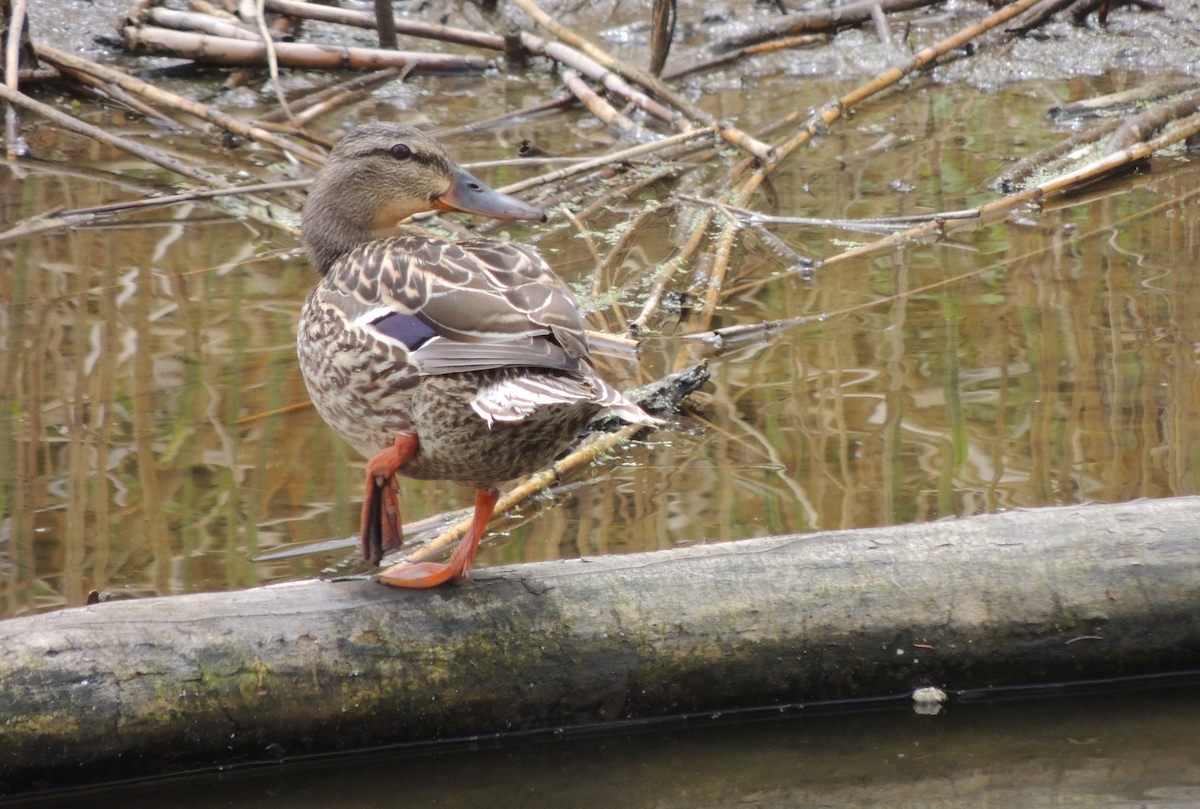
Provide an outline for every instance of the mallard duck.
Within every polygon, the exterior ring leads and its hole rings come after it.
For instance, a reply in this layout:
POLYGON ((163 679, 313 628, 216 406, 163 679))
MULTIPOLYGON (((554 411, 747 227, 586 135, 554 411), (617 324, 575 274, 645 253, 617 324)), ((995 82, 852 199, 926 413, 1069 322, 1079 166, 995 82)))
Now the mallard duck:
POLYGON ((533 248, 495 239, 447 240, 403 221, 414 214, 434 210, 465 212, 505 220, 546 221, 543 211, 489 188, 457 165, 438 142, 409 126, 377 123, 358 127, 340 140, 314 181, 303 213, 302 237, 321 280, 304 303, 298 333, 298 353, 303 376, 314 405, 326 422, 367 459, 361 535, 362 555, 374 564, 403 541, 395 475, 452 481, 477 488, 472 528, 446 564, 425 563, 391 567, 380 579, 389 585, 419 588, 464 581, 498 497, 497 484, 547 466, 594 418, 607 411, 635 424, 658 422, 599 377, 590 357, 584 322, 570 291, 533 248))

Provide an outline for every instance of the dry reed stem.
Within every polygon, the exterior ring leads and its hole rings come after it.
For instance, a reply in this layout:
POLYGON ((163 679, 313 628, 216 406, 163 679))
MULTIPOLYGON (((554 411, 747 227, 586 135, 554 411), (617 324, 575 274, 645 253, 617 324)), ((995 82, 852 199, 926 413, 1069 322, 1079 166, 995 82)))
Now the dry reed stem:
POLYGON ((430 133, 433 137, 442 138, 474 132, 527 116, 559 109, 573 105, 576 101, 573 95, 568 93, 559 97, 486 119, 456 127, 434 131, 430 133))
MULTIPOLYGON (((14 93, 19 92, 19 59, 26 14, 27 0, 14 0, 11 6, 11 14, 5 46, 5 71, 4 82, 7 89, 14 93)), ((5 131, 6 153, 9 160, 19 158, 20 128, 15 108, 10 102, 5 115, 5 131)))
POLYGON ((289 152, 304 161, 316 166, 324 165, 324 155, 293 143, 287 139, 258 127, 253 126, 216 109, 166 91, 123 72, 67 53, 40 42, 35 42, 34 47, 39 57, 62 69, 70 69, 90 74, 111 82, 124 89, 148 100, 180 111, 214 124, 236 134, 289 152))
POLYGON ((297 122, 290 108, 279 80, 279 65, 274 42, 265 19, 264 0, 255 0, 255 19, 263 47, 265 51, 271 84, 282 109, 291 125, 299 129, 302 125, 297 122))
POLYGON ((660 79, 634 66, 615 59, 607 53, 549 16, 532 0, 513 0, 514 4, 531 16, 536 22, 563 42, 577 49, 603 66, 646 88, 688 117, 709 126, 715 126, 720 135, 728 142, 750 153, 762 163, 769 164, 776 159, 775 151, 770 146, 727 124, 717 122, 715 118, 673 90, 660 79))
POLYGON ((611 189, 600 196, 580 212, 578 216, 580 220, 585 220, 610 204, 616 199, 625 198, 666 176, 678 172, 681 168, 671 165, 666 165, 635 181, 619 187, 611 189))
POLYGON ((155 7, 148 10, 145 18, 159 26, 183 30, 194 31, 215 36, 243 39, 249 41, 259 41, 260 36, 254 32, 235 22, 200 13, 187 12, 160 7, 155 7))
POLYGON ((775 38, 818 31, 830 31, 864 22, 871 18, 872 8, 878 5, 886 12, 904 11, 935 4, 938 0, 869 0, 865 2, 845 5, 830 9, 810 12, 798 12, 712 44, 711 48, 717 52, 751 45, 775 38))
POLYGON ((210 187, 223 188, 229 186, 222 178, 187 164, 174 157, 152 147, 123 138, 108 131, 88 124, 9 88, 5 85, 0 88, 0 97, 18 107, 34 112, 68 130, 106 144, 177 174, 187 177, 210 187))
POLYGON ((594 261, 599 262, 601 258, 598 248, 590 231, 576 215, 572 212, 568 206, 564 205, 561 210, 565 217, 579 233, 592 256, 594 261))
POLYGON ((645 327, 645 323, 657 308, 667 285, 676 271, 688 261, 700 245, 715 214, 715 209, 709 208, 702 212, 687 241, 677 256, 666 263, 659 273, 659 277, 653 286, 640 314, 630 323, 629 330, 635 335, 645 327))
MULTIPOLYGON (((1066 191, 1077 185, 1091 181, 1130 163, 1144 158, 1155 152, 1200 133, 1200 112, 1176 122, 1161 135, 1154 139, 1092 162, 1076 170, 980 206, 976 211, 979 218, 1006 212, 1022 204, 1039 200, 1051 194, 1066 191)), ((947 220, 935 220, 851 249, 820 262, 818 266, 827 266, 901 244, 939 231, 945 227, 947 220)))
MULTIPOLYGON (((797 133, 777 148, 780 162, 806 142, 821 129, 867 98, 893 85, 906 75, 928 64, 941 55, 988 31, 1035 4, 1039 0, 1017 0, 1019 1, 991 15, 981 22, 922 50, 904 67, 889 70, 825 107, 815 116, 821 123, 811 119, 801 127, 797 133)), ((705 295, 705 302, 697 321, 701 330, 707 330, 719 300, 738 223, 730 218, 725 225, 718 239, 713 267, 705 295)), ((730 203, 743 208, 752 195, 766 178, 773 165, 762 165, 733 193, 730 203)), ((682 354, 679 361, 687 361, 682 354)))
MULTIPOLYGON (((275 46, 280 65, 296 68, 342 70, 377 70, 390 65, 413 66, 421 73, 481 73, 487 68, 486 60, 477 56, 388 50, 325 44, 279 43, 275 46)), ((150 26, 129 27, 123 31, 127 48, 134 53, 165 55, 191 59, 214 65, 240 67, 265 65, 265 49, 262 43, 186 32, 150 26)))
POLYGON ((1195 113, 1200 102, 1200 90, 1196 90, 1169 102, 1155 105, 1135 115, 1126 117, 1121 125, 1103 147, 1102 157, 1118 153, 1143 141, 1170 122, 1195 113))
POLYGON ((664 80, 673 80, 727 65, 748 56, 788 49, 828 41, 829 36, 824 34, 806 34, 774 40, 743 48, 673 71, 664 76, 664 80))
POLYGON ((61 74, 73 81, 101 91, 109 97, 123 104, 149 119, 155 120, 174 131, 197 131, 168 116, 158 109, 142 101, 131 94, 127 93, 118 86, 86 73, 66 70, 61 74))
POLYGON ((599 296, 602 291, 604 274, 609 271, 626 248, 637 231, 648 218, 672 207, 676 203, 667 201, 641 211, 625 224, 620 235, 609 251, 593 270, 593 283, 591 293, 593 297, 599 296))
MULTIPOLYGON (((604 85, 609 91, 629 100, 651 115, 668 123, 682 123, 685 132, 691 127, 680 116, 629 85, 610 69, 575 49, 561 43, 547 42, 541 38, 522 32, 519 36, 521 45, 530 53, 552 59, 604 85)), ((371 29, 377 27, 374 15, 363 12, 350 11, 293 0, 266 0, 266 8, 298 17, 371 29)), ((397 30, 410 35, 469 45, 499 51, 505 51, 504 36, 396 19, 397 30)))
MULTIPOLYGON (((401 76, 401 69, 397 67, 388 67, 376 72, 333 85, 322 90, 304 96, 291 103, 298 120, 304 120, 305 111, 314 106, 332 99, 342 97, 345 93, 357 90, 367 91, 401 76)), ((258 123, 271 122, 280 122, 287 117, 281 109, 266 114, 258 118, 258 123)))
MULTIPOLYGON (((376 28, 375 14, 348 10, 296 0, 265 0, 266 9, 294 17, 370 29, 376 28)), ((504 49, 503 36, 409 20, 401 17, 394 20, 397 32, 405 35, 442 41, 499 51, 504 49)))
MULTIPOLYGON (((998 199, 977 209, 980 217, 1002 213, 1024 203, 1043 199, 1046 195, 1067 191, 1200 133, 1200 112, 1177 122, 1155 140, 1126 149, 1121 153, 1097 160, 1078 170, 1046 182, 1036 187, 998 199)), ((1057 243, 1041 248, 917 288, 835 311, 742 325, 689 335, 689 339, 720 346, 732 343, 743 343, 756 338, 764 340, 781 330, 814 322, 821 322, 913 296, 927 293, 979 275, 1021 263, 1048 251, 1061 249, 1063 245, 1057 243)), ((818 266, 825 266, 935 232, 945 225, 945 221, 934 221, 834 256, 818 266)), ((1200 194, 1199 188, 1179 197, 1121 218, 1114 222, 1070 237, 1067 243, 1076 244, 1132 221, 1159 212, 1200 194)))
POLYGON ((594 116, 607 125, 626 135, 635 135, 639 129, 633 121, 618 111, 602 98, 584 82, 577 72, 569 69, 562 72, 562 78, 565 85, 571 92, 594 116))
POLYGON ((609 91, 628 100, 650 115, 674 126, 682 132, 692 131, 693 127, 682 115, 651 98, 643 92, 633 87, 615 72, 574 48, 560 42, 549 42, 529 34, 521 34, 521 41, 530 53, 543 56, 575 70, 601 84, 609 91))
MULTIPOLYGON (((1103 234, 1109 233, 1130 222, 1174 208, 1200 194, 1200 187, 1179 196, 1082 233, 1071 234, 1064 242, 1054 242, 1014 257, 1007 258, 957 275, 877 299, 838 310, 814 315, 805 315, 751 324, 744 324, 686 336, 685 338, 719 348, 749 343, 752 339, 765 342, 775 334, 789 328, 827 321, 879 306, 935 291, 971 278, 1024 263, 1047 252, 1060 250, 1066 245, 1074 245, 1103 234)), ((1195 121, 1185 126, 1194 134, 1200 132, 1200 114, 1196 114, 1195 121)))
POLYGON ((231 22, 240 23, 239 18, 235 15, 224 9, 214 5, 206 0, 190 0, 188 4, 192 10, 218 19, 227 22, 231 22))
POLYGON ((677 144, 711 136, 716 132, 714 127, 694 130, 615 152, 511 184, 496 190, 508 194, 551 183, 589 171, 596 168, 609 166, 622 161, 656 152, 677 144))
POLYGON ((1007 191, 1028 177, 1041 167, 1073 151, 1080 146, 1094 142, 1116 130, 1123 121, 1118 118, 1113 118, 1070 136, 1049 147, 1018 161, 996 178, 991 185, 994 190, 1007 191))

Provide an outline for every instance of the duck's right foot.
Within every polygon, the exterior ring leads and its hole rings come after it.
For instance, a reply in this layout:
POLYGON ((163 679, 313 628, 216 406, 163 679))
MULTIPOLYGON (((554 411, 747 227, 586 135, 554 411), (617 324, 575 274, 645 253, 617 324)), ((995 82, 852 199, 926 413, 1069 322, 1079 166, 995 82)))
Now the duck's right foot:
POLYGON ((361 527, 361 549, 363 557, 373 564, 379 564, 385 551, 400 547, 403 539, 402 528, 398 507, 397 496, 398 485, 395 476, 400 467, 417 452, 418 439, 415 433, 405 431, 398 434, 393 444, 377 452, 367 463, 361 527))

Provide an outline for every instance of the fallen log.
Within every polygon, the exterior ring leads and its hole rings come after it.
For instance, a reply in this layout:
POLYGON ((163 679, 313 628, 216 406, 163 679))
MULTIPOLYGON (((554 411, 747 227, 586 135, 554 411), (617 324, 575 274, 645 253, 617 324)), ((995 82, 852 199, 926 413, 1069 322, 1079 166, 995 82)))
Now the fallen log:
POLYGON ((477 570, 467 585, 428 591, 394 590, 366 580, 300 582, 241 591, 101 604, 0 622, 0 788, 14 794, 39 783, 53 787, 401 743, 439 740, 681 713, 901 693, 929 684, 954 689, 1132 675, 1200 666, 1200 496, 1114 505, 1053 508, 931 523, 769 538, 648 553, 477 570))

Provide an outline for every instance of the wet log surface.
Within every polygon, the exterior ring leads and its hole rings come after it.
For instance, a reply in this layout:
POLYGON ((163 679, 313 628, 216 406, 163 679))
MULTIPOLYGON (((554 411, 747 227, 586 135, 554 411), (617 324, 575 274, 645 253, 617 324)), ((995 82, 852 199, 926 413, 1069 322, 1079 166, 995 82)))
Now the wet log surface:
POLYGON ((1058 508, 913 525, 760 539, 652 553, 532 564, 477 571, 466 586, 420 592, 395 590, 367 581, 309 581, 242 591, 110 603, 0 622, 0 785, 9 792, 402 743, 772 704, 902 693, 930 684, 952 689, 1098 678, 1200 666, 1200 497, 1058 508))

